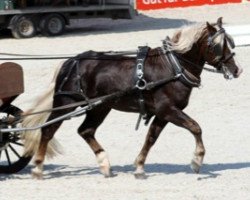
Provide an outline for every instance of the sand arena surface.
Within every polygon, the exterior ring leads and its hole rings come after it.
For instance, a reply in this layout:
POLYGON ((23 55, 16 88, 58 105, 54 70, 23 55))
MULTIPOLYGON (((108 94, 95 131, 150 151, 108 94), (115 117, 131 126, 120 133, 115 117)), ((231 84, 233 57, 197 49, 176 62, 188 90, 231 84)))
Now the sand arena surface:
MULTIPOLYGON (((249 138, 250 122, 250 97, 249 88, 250 82, 249 53, 250 47, 235 48, 237 58, 245 71, 239 79, 231 81, 225 81, 221 75, 204 72, 202 76, 203 89, 194 89, 190 99, 190 103, 185 112, 197 121, 203 129, 203 138, 206 149, 206 154, 203 167, 200 174, 193 174, 189 166, 195 146, 193 136, 187 131, 170 124, 164 130, 149 154, 145 168, 148 178, 144 180, 136 180, 133 175, 134 168, 133 163, 142 146, 148 128, 142 125, 138 132, 133 131, 138 115, 112 111, 97 132, 97 138, 109 154, 112 167, 116 177, 105 179, 99 172, 95 157, 90 149, 82 139, 77 135, 76 130, 84 118, 80 118, 66 121, 55 135, 64 148, 64 154, 52 160, 45 160, 44 181, 37 181, 32 179, 30 173, 32 163, 19 173, 8 176, 0 175, 0 200, 10 199, 17 200, 26 199, 30 200, 55 199, 65 200, 74 199, 102 200, 119 199, 176 199, 180 200, 199 199, 250 199, 250 142, 249 138)), ((224 22, 228 25, 244 24, 249 23, 249 16, 250 4, 232 5, 227 5, 172 9, 145 12, 132 21, 117 21, 105 20, 79 21, 80 25, 75 22, 73 28, 68 29, 67 33, 60 37, 51 38, 39 37, 23 40, 16 40, 6 36, 0 40, 0 52, 35 54, 44 54, 79 53, 90 49, 99 51, 114 50, 130 50, 146 44, 152 47, 161 46, 161 41, 167 35, 171 36, 176 29, 183 25, 194 22, 215 22, 219 16, 224 16, 224 22)), ((54 60, 46 61, 20 61, 25 73, 25 92, 14 103, 24 109, 28 108, 37 96, 43 92, 52 78, 55 67, 62 61, 54 60)))

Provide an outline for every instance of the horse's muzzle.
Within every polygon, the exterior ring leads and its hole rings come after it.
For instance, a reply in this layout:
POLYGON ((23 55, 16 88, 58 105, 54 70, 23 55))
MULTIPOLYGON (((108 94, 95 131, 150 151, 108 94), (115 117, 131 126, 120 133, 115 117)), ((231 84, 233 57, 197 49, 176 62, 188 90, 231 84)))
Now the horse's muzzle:
POLYGON ((243 72, 243 68, 239 67, 235 72, 234 74, 234 78, 238 78, 241 74, 243 72))

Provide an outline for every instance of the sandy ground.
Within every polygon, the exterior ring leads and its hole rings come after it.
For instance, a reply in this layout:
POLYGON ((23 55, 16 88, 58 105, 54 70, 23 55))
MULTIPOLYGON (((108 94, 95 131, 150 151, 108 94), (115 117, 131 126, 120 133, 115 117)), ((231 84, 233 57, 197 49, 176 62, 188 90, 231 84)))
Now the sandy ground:
MULTIPOLYGON (((84 141, 76 134, 76 130, 83 119, 79 118, 65 122, 56 135, 64 148, 64 154, 52 160, 47 160, 45 164, 45 175, 43 181, 32 180, 30 173, 32 163, 19 173, 6 176, 0 174, 0 200, 11 199, 15 200, 24 199, 33 200, 49 199, 53 200, 84 199, 102 200, 115 199, 178 199, 182 200, 197 199, 201 200, 222 199, 250 199, 250 142, 249 137, 250 123, 249 119, 250 111, 249 77, 250 73, 249 62, 249 47, 235 48, 238 60, 244 68, 244 72, 241 78, 233 81, 225 81, 221 75, 204 72, 202 76, 203 89, 194 89, 191 97, 190 104, 186 110, 188 114, 198 121, 202 128, 204 141, 207 152, 201 174, 193 174, 189 166, 194 148, 194 139, 186 130, 170 125, 166 127, 148 157, 145 169, 149 178, 145 180, 136 180, 133 175, 133 162, 142 146, 147 131, 147 127, 142 126, 138 132, 134 131, 137 115, 112 111, 103 124, 98 130, 97 137, 109 154, 111 163, 116 177, 106 179, 99 173, 94 155, 84 141)), ((24 40, 17 40, 5 35, 0 39, 0 51, 5 52, 35 54, 44 54, 79 53, 90 49, 102 51, 109 50, 127 50, 134 49, 138 46, 147 44, 153 47, 159 46, 166 35, 172 35, 175 29, 187 23, 207 21, 213 22, 222 15, 226 24, 232 25, 249 23, 249 16, 250 4, 232 5, 228 5, 173 9, 145 12, 132 21, 119 21, 104 20, 80 21, 81 26, 74 22, 74 28, 69 28, 64 36, 52 38, 40 37, 24 40)), ((27 109, 38 95, 44 91, 52 77, 54 68, 59 65, 61 61, 23 61, 17 62, 24 67, 26 92, 14 103, 24 109, 27 109)))

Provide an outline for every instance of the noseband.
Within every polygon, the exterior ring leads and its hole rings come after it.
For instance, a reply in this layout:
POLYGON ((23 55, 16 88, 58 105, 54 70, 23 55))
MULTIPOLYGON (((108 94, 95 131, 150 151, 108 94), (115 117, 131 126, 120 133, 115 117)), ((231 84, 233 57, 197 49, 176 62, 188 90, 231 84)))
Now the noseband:
POLYGON ((224 44, 226 41, 233 50, 235 48, 235 44, 232 37, 226 33, 224 28, 220 28, 214 35, 208 37, 208 51, 212 51, 217 55, 218 55, 215 63, 208 63, 208 64, 213 66, 221 73, 223 73, 225 78, 228 79, 232 79, 233 77, 232 73, 230 72, 228 68, 225 64, 226 63, 231 59, 232 59, 235 54, 234 52, 230 53, 231 54, 224 58, 223 53, 224 44), (220 36, 222 37, 220 42, 219 43, 215 43, 215 40, 220 36))

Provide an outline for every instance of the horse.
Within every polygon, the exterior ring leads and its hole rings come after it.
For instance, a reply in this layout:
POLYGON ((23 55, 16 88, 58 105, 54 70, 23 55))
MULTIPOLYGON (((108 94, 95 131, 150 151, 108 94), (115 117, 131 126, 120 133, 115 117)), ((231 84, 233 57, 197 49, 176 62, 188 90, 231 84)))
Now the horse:
MULTIPOLYGON (((205 149, 202 138, 202 130, 198 123, 183 111, 188 104, 192 88, 200 86, 200 76, 206 63, 212 66, 214 70, 223 71, 225 78, 238 78, 243 70, 236 62, 232 50, 234 43, 233 39, 222 27, 222 18, 219 18, 216 23, 207 23, 196 24, 184 27, 177 31, 171 39, 165 39, 162 47, 152 48, 148 47, 146 53, 141 51, 142 58, 138 56, 115 54, 104 52, 87 51, 65 61, 57 71, 47 91, 28 113, 73 104, 85 98, 91 103, 91 99, 96 99, 112 94, 127 91, 122 95, 105 102, 86 111, 85 119, 78 129, 78 134, 82 137, 92 150, 96 157, 100 171, 106 178, 113 175, 107 153, 95 137, 96 130, 102 123, 112 109, 128 112, 145 114, 147 122, 153 117, 143 146, 135 161, 135 170, 134 174, 137 179, 145 177, 144 165, 148 154, 166 125, 170 123, 188 130, 194 137, 196 145, 191 165, 194 172, 198 173, 202 165, 205 153, 205 149)), ((64 120, 62 120, 34 132, 24 134, 26 154, 34 155, 35 166, 32 170, 33 178, 42 179, 43 175, 43 168, 45 156, 48 149, 57 151, 53 136, 64 120)), ((66 109, 29 117, 23 120, 23 126, 27 127, 50 121, 77 108, 73 107, 66 109)))

